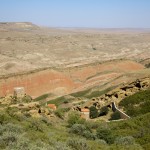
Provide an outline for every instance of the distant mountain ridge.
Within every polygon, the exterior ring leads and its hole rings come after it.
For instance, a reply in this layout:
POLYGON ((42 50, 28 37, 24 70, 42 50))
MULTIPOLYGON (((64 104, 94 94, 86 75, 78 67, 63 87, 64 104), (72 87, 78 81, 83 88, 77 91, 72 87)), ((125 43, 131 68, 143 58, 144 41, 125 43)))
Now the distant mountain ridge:
POLYGON ((36 25, 30 22, 0 22, 0 29, 37 29, 40 28, 36 25))

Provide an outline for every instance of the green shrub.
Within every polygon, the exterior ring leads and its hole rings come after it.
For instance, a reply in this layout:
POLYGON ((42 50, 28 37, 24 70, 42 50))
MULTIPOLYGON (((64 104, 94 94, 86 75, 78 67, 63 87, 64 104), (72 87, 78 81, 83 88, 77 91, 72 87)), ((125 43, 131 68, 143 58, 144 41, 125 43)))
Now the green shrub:
POLYGON ((72 139, 68 139, 67 144, 68 146, 75 150, 89 150, 90 149, 89 145, 88 145, 86 140, 84 139, 79 138, 81 139, 78 138, 70 138, 72 139))
POLYGON ((110 109, 106 106, 105 106, 101 108, 100 111, 100 112, 99 116, 103 116, 108 114, 109 110, 110 109))
MULTIPOLYGON (((113 150, 144 150, 139 144, 129 145, 118 145, 114 144, 110 146, 110 149, 113 150)), ((148 150, 148 149, 147 148, 147 150, 148 150)))
POLYGON ((0 149, 1 149, 5 148, 4 149, 8 146, 16 143, 20 137, 20 136, 23 132, 22 127, 18 125, 10 123, 4 125, 0 125, 0 149))
POLYGON ((6 110, 7 113, 12 117, 14 117, 17 111, 18 113, 19 109, 16 107, 8 107, 6 110))
POLYGON ((63 119, 64 118, 64 114, 63 110, 58 108, 55 112, 55 115, 60 118, 63 119))
POLYGON ((114 138, 115 138, 112 133, 111 130, 99 127, 96 131, 97 138, 100 139, 105 140, 108 144, 112 144, 114 142, 114 138))
POLYGON ((2 149, 7 147, 8 146, 14 144, 12 143, 16 143, 19 138, 19 134, 15 133, 16 132, 12 132, 6 131, 8 132, 4 132, 0 137, 0 148, 2 148, 2 149))
POLYGON ((124 137, 118 137, 116 138, 114 143, 118 145, 131 145, 135 144, 135 141, 133 137, 131 136, 128 136, 124 137))
POLYGON ((40 140, 38 140, 34 142, 33 141, 31 142, 27 139, 23 137, 21 139, 17 139, 19 140, 14 144, 8 146, 7 149, 10 150, 10 149, 13 150, 56 150, 54 148, 49 145, 45 143, 40 140))
POLYGON ((64 119, 64 117, 65 113, 69 111, 71 109, 69 108, 59 108, 55 111, 55 115, 62 119, 64 119))
POLYGON ((95 134, 88 130, 86 130, 84 131, 82 136, 86 138, 86 139, 95 140, 97 138, 95 134))
POLYGON ((12 143, 6 147, 8 148, 6 149, 10 150, 8 149, 15 150, 28 150, 32 147, 29 140, 26 138, 22 136, 19 136, 19 137, 15 143, 12 143))
POLYGON ((80 135, 83 135, 83 133, 87 128, 82 124, 76 124, 72 125, 72 127, 70 128, 70 132, 73 133, 80 135))
POLYGON ((22 99, 21 101, 25 103, 28 103, 32 101, 32 97, 28 95, 25 95, 22 99))
POLYGON ((22 133, 23 131, 22 127, 20 125, 9 123, 8 123, 4 125, 3 131, 6 132, 6 131, 18 133, 22 133))
POLYGON ((11 117, 6 113, 2 112, 0 114, 0 124, 4 124, 10 121, 11 117))
POLYGON ((97 129, 100 125, 100 122, 97 121, 95 122, 88 120, 84 123, 87 128, 91 130, 93 129, 97 129))
POLYGON ((52 150, 72 150, 67 144, 63 142, 57 141, 58 142, 55 142, 53 147, 55 148, 52 150))
POLYGON ((96 139, 95 142, 97 142, 99 144, 103 145, 107 145, 106 141, 101 139, 96 139))
POLYGON ((117 111, 115 111, 111 116, 110 120, 117 120, 121 119, 120 113, 117 111))
POLYGON ((42 117, 41 120, 41 122, 46 124, 48 126, 52 126, 52 125, 51 121, 47 118, 46 117, 42 117))
POLYGON ((88 142, 90 146, 90 150, 110 150, 109 145, 103 140, 97 139, 95 140, 91 140, 88 142))
POLYGON ((44 130, 42 125, 44 124, 40 124, 42 123, 37 119, 35 118, 31 118, 29 119, 30 125, 29 123, 29 128, 33 130, 43 132, 43 130, 44 130))
POLYGON ((99 117, 98 116, 98 110, 94 107, 96 106, 91 106, 90 109, 90 117, 91 119, 99 117))
POLYGON ((73 112, 71 112, 68 116, 68 122, 67 120, 68 124, 69 128, 70 127, 75 124, 83 124, 85 121, 85 119, 81 118, 79 113, 75 111, 73 112))
POLYGON ((32 117, 30 116, 32 115, 28 112, 24 112, 23 115, 28 118, 32 117))
POLYGON ((87 128, 84 124, 74 124, 70 129, 69 131, 72 133, 80 135, 88 139, 96 139, 96 137, 92 132, 91 130, 87 128))

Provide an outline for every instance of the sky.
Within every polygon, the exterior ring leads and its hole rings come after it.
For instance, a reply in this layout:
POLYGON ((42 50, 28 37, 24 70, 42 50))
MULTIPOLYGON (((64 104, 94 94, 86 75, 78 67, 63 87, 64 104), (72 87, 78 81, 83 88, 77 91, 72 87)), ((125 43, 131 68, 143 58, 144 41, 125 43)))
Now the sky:
POLYGON ((80 27, 103 28, 150 28, 150 0, 0 0, 0 22, 31 22, 35 24, 43 26, 56 27, 80 27))

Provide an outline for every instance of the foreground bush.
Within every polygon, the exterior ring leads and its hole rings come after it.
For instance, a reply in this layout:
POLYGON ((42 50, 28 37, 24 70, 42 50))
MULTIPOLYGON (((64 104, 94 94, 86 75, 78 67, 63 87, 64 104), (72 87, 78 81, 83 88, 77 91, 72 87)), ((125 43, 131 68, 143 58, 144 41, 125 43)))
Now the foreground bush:
POLYGON ((80 139, 76 138, 71 138, 73 139, 68 139, 67 144, 67 145, 73 149, 74 150, 90 150, 89 144, 88 146, 86 139, 85 141, 85 139, 81 139, 80 137, 80 139))
POLYGON ((64 119, 65 112, 67 112, 71 109, 69 108, 59 108, 55 111, 55 115, 60 118, 63 119, 64 119))
POLYGON ((132 136, 128 136, 124 137, 117 137, 115 140, 115 144, 120 145, 131 145, 135 144, 135 140, 134 139, 132 136))
POLYGON ((103 128, 99 127, 96 131, 97 138, 100 139, 101 139, 105 141, 109 144, 115 143, 114 142, 115 138, 110 130, 108 129, 103 128))
POLYGON ((84 125, 82 124, 74 124, 70 129, 70 133, 78 134, 79 135, 83 136, 88 139, 94 139, 92 140, 96 139, 96 136, 92 133, 93 132, 84 125))
POLYGON ((70 127, 75 124, 83 124, 85 121, 85 119, 81 118, 79 113, 75 111, 73 112, 71 112, 68 116, 68 122, 67 120, 68 124, 69 128, 70 127))

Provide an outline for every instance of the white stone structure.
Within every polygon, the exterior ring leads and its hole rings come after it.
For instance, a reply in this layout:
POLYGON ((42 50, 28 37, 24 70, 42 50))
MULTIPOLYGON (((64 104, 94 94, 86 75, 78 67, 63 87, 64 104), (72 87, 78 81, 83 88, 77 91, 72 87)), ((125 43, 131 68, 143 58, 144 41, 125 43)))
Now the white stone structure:
POLYGON ((14 96, 18 97, 16 98, 20 98, 24 97, 25 93, 25 91, 24 87, 15 87, 14 90, 14 96))

